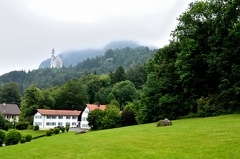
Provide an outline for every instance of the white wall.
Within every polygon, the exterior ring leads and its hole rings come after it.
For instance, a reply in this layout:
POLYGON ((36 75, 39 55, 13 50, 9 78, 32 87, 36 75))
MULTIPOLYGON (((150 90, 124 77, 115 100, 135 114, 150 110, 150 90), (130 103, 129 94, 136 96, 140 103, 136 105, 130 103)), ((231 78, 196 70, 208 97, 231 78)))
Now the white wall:
POLYGON ((80 125, 81 128, 90 129, 90 125, 89 127, 87 119, 89 111, 88 107, 87 106, 82 114, 81 119, 81 127, 80 125))
POLYGON ((19 116, 13 115, 5 115, 5 119, 9 120, 11 122, 18 122, 19 120, 19 116))
POLYGON ((53 128, 59 126, 66 126, 68 123, 70 126, 71 127, 77 127, 78 123, 79 123, 78 120, 78 116, 51 116, 49 119, 48 116, 45 116, 41 115, 38 111, 34 116, 34 120, 33 125, 36 126, 34 125, 39 125, 39 128, 42 129, 46 129, 53 128))

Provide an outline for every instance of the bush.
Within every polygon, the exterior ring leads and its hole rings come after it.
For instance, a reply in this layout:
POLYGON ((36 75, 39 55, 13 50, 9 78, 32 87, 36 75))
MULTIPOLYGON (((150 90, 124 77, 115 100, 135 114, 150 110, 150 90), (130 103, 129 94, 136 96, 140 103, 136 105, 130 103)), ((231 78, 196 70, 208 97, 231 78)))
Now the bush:
POLYGON ((39 125, 35 125, 33 128, 34 132, 35 131, 39 130, 39 125))
POLYGON ((20 143, 22 144, 26 142, 26 139, 25 138, 21 138, 20 143))
POLYGON ((137 121, 136 121, 134 112, 129 108, 124 109, 121 113, 121 126, 124 126, 137 125, 137 121))
POLYGON ((61 128, 61 132, 64 133, 65 131, 65 127, 63 125, 61 128))
POLYGON ((59 134, 60 130, 59 128, 54 128, 54 132, 55 134, 59 134))
POLYGON ((22 138, 21 134, 18 130, 14 129, 11 129, 11 131, 10 129, 6 135, 5 142, 6 145, 13 145, 18 144, 18 143, 21 139, 22 138))
POLYGON ((27 128, 29 124, 28 122, 19 122, 17 123, 16 124, 16 129, 20 130, 24 130, 27 129, 27 128))
POLYGON ((8 131, 9 128, 10 130, 13 126, 13 125, 10 121, 6 120, 5 119, 5 123, 4 127, 2 127, 3 130, 8 131))
POLYGON ((47 130, 46 132, 46 136, 51 136, 52 134, 52 130, 47 130))
POLYGON ((26 135, 25 136, 26 142, 30 142, 32 139, 32 135, 28 134, 26 135))
POLYGON ((66 130, 68 133, 70 126, 69 125, 66 125, 66 130))
POLYGON ((0 130, 0 148, 2 146, 4 139, 6 135, 4 131, 0 130))

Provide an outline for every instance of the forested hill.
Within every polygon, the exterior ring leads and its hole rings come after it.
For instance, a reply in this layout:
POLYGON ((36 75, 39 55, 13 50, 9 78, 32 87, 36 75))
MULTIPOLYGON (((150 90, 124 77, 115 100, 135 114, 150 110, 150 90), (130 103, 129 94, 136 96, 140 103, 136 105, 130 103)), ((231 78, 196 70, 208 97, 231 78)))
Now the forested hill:
MULTIPOLYGON (((135 48, 139 47, 139 44, 136 42, 124 40, 122 41, 113 41, 109 43, 102 49, 89 49, 81 50, 67 51, 60 53, 60 55, 63 61, 63 66, 68 67, 72 66, 76 66, 78 63, 83 61, 87 59, 87 58, 91 58, 102 55, 108 50, 110 49, 117 50, 115 49, 120 49, 128 47, 131 48, 135 48)), ((51 60, 50 57, 50 53, 49 55, 49 59, 45 60, 40 64, 39 68, 43 68, 50 67, 51 60)))
POLYGON ((23 71, 13 71, 6 74, 0 76, 0 85, 10 82, 17 82, 19 86, 21 92, 32 84, 36 84, 40 88, 47 88, 53 86, 60 86, 69 79, 82 77, 80 76, 91 73, 102 74, 107 74, 115 71, 117 67, 122 66, 126 71, 133 68, 137 65, 144 65, 148 60, 153 58, 154 55, 157 50, 151 50, 147 47, 141 47, 133 48, 125 47, 127 48, 112 50, 113 49, 108 50, 102 55, 93 58, 89 58, 79 63, 75 66, 71 67, 64 67, 59 69, 53 68, 43 68, 27 72, 23 71))

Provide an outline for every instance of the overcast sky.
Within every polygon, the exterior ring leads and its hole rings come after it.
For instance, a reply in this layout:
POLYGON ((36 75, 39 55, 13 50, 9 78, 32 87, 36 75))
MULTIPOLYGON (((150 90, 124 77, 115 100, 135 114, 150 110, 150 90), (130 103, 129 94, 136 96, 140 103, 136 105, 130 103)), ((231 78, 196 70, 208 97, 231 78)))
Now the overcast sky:
POLYGON ((37 69, 42 61, 50 57, 52 48, 54 48, 57 54, 68 50, 74 50, 90 48, 101 48, 106 44, 114 40, 132 40, 144 45, 148 45, 161 47, 167 44, 170 38, 170 34, 177 24, 176 18, 187 9, 188 4, 194 0, 0 0, 0 75, 15 70, 27 70, 37 69))

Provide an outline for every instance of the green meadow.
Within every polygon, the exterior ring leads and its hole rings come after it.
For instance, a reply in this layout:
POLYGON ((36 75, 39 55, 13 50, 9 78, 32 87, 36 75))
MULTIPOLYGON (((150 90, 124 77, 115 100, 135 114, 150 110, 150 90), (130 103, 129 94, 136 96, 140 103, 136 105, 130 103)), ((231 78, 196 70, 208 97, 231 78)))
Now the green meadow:
POLYGON ((52 136, 35 139, 28 143, 11 146, 1 147, 0 150, 0 158, 3 159, 53 159, 57 159, 61 158, 66 159, 130 159, 222 159, 240 159, 240 114, 234 114, 232 115, 227 115, 214 117, 185 119, 177 120, 172 121, 173 125, 164 127, 156 127, 156 123, 147 124, 127 127, 106 130, 98 131, 90 131, 84 134, 75 135, 75 132, 67 132, 52 136))

